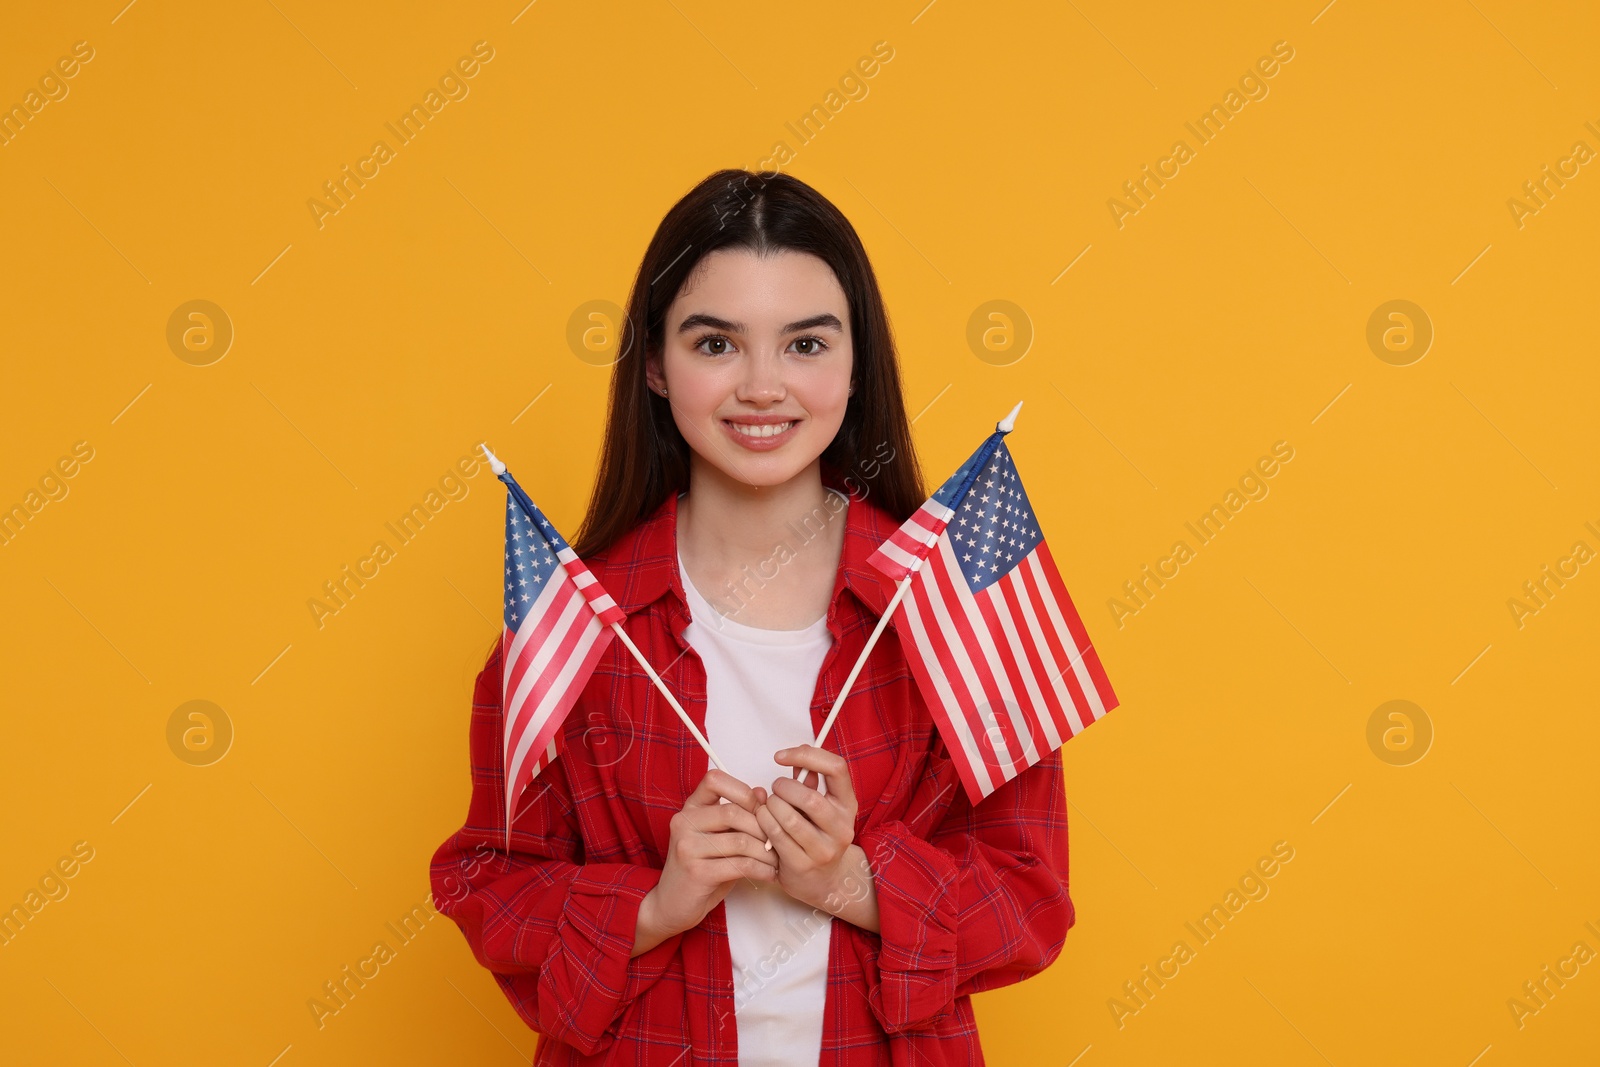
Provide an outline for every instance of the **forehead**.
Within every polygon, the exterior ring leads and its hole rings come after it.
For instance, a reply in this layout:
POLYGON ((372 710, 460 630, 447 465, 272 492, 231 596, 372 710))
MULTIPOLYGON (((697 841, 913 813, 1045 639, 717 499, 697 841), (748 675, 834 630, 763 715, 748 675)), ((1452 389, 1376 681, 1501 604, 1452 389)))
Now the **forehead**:
POLYGON ((833 311, 844 321, 847 317, 847 298, 831 268, 819 256, 788 250, 761 257, 746 249, 721 249, 704 256, 690 273, 668 312, 675 319, 697 312, 717 313, 723 318, 738 318, 753 325, 768 324, 767 320, 787 322, 816 312, 833 311))

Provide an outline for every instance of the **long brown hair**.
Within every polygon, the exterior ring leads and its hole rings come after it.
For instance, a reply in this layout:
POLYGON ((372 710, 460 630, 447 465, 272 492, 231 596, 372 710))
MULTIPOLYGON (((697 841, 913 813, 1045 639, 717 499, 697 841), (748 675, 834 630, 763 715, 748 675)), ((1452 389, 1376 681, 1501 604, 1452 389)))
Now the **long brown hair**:
POLYGON ((811 186, 782 172, 723 169, 709 175, 673 206, 656 229, 632 285, 610 387, 606 430, 593 491, 586 514, 570 545, 581 558, 601 551, 650 514, 671 494, 688 489, 689 447, 672 418, 668 400, 648 388, 645 356, 662 352, 666 311, 701 258, 718 249, 743 248, 762 256, 785 250, 812 254, 829 264, 848 300, 856 386, 838 434, 820 458, 855 496, 857 483, 871 481, 862 491, 900 523, 927 499, 906 413, 892 334, 876 278, 857 233, 841 212, 811 186))

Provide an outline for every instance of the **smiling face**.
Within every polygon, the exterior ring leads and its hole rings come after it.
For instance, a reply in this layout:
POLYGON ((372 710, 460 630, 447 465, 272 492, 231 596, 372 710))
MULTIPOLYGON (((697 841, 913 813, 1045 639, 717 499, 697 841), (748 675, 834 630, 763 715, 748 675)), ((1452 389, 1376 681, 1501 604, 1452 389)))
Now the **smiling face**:
POLYGON ((848 299, 829 265, 814 255, 790 251, 760 258, 747 249, 722 249, 702 258, 669 308, 664 323, 662 352, 648 361, 647 379, 657 395, 664 389, 675 422, 692 451, 691 464, 703 474, 715 471, 740 484, 765 487, 783 484, 809 468, 831 444, 843 422, 850 393, 853 359, 848 299))

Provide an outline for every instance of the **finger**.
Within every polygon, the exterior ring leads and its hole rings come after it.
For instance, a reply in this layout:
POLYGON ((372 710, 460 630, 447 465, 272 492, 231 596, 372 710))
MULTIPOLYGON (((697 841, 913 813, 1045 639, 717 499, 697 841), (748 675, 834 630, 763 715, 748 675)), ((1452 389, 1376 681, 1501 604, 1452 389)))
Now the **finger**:
MULTIPOLYGON (((767 799, 770 795, 763 787, 755 786, 754 790, 757 802, 757 815, 764 809, 767 799)), ((774 846, 771 836, 766 836, 765 826, 761 826, 762 834, 765 840, 764 849, 768 851, 773 850, 774 846)))
POLYGON ((759 839, 764 837, 754 813, 734 803, 722 802, 714 805, 686 808, 684 814, 689 826, 700 833, 709 834, 727 831, 737 831, 749 834, 759 839))
POLYGON ((839 837, 845 835, 851 823, 850 813, 842 808, 838 800, 821 795, 815 789, 787 779, 777 779, 774 784, 773 795, 780 797, 804 815, 827 837, 839 837))
POLYGON ((794 766, 796 772, 794 777, 804 783, 808 780, 804 772, 808 770, 826 778, 827 793, 854 800, 854 796, 846 762, 842 756, 834 752, 808 744, 781 750, 774 755, 777 764, 794 766))
POLYGON ((821 831, 800 811, 775 792, 769 799, 766 807, 776 821, 781 836, 773 836, 775 847, 781 847, 782 838, 787 838, 804 856, 779 854, 783 858, 791 862, 803 859, 809 863, 821 863, 827 857, 831 839, 821 831))
POLYGON ((710 877, 718 884, 738 881, 743 879, 756 883, 775 883, 778 879, 776 868, 753 858, 741 856, 717 861, 710 869, 710 877))
POLYGON ((770 842, 773 846, 773 854, 780 862, 795 866, 801 865, 808 858, 803 847, 796 842, 781 826, 770 804, 771 797, 769 793, 769 804, 758 810, 757 817, 770 842))
POLYGON ((708 806, 725 800, 753 812, 755 805, 754 795, 750 786, 724 771, 712 767, 707 773, 687 799, 684 805, 708 806))
POLYGON ((739 831, 722 832, 696 835, 690 839, 685 839, 682 846, 692 860, 709 862, 718 860, 744 857, 776 867, 777 857, 764 849, 762 839, 739 831))

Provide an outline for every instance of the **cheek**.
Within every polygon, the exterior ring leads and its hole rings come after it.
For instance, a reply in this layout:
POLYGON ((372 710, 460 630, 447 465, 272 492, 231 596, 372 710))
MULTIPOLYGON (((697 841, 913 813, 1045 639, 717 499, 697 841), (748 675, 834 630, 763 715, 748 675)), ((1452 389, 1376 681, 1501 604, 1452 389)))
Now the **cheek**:
POLYGON ((706 364, 695 364, 685 360, 669 372, 669 400, 677 420, 681 423, 685 421, 700 423, 713 418, 715 412, 720 410, 732 386, 724 380, 725 376, 719 369, 706 364))

